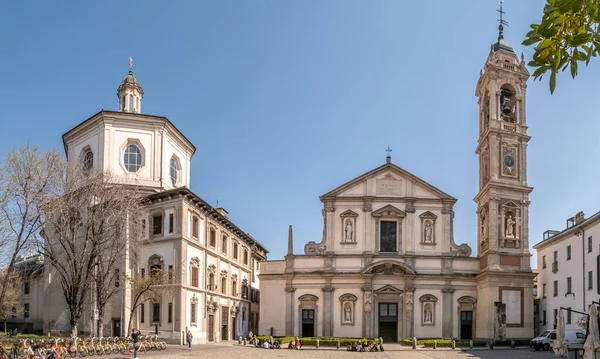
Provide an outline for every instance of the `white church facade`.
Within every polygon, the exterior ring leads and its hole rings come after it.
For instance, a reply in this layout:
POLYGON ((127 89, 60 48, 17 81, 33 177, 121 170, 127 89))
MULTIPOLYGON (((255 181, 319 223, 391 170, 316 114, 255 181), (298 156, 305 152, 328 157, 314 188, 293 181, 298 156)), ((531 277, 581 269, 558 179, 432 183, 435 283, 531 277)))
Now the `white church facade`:
POLYGON ((455 198, 392 163, 389 156, 384 164, 321 196, 324 233, 320 241, 305 244, 303 254, 294 253, 291 225, 288 240, 288 252, 284 260, 270 260, 263 264, 261 274, 261 298, 259 334, 331 337, 383 337, 384 341, 398 341, 404 338, 531 338, 533 334, 533 284, 528 239, 528 197, 532 189, 527 183, 527 164, 526 83, 529 76, 523 58, 519 59, 500 33, 498 42, 493 45, 475 89, 479 104, 479 134, 476 151, 480 160, 479 192, 476 196, 478 224, 477 249, 473 252, 468 245, 454 243, 453 226, 455 198))
MULTIPOLYGON (((259 313, 259 282, 260 262, 264 261, 268 252, 259 242, 232 222, 223 208, 214 208, 191 190, 191 162, 196 148, 168 118, 140 113, 144 93, 131 68, 118 89, 119 111, 102 110, 62 135, 67 161, 83 166, 85 170, 108 172, 121 183, 136 185, 147 193, 146 239, 137 256, 142 260, 134 265, 129 254, 118 269, 122 275, 120 289, 105 309, 103 336, 124 336, 133 311, 132 326, 147 334, 158 331, 162 337, 178 342, 183 338, 187 327, 193 333, 194 343, 217 342, 236 339, 258 329, 259 313), (171 295, 154 301, 144 298, 137 308, 133 307, 131 281, 125 279, 148 275, 157 269, 169 274, 169 280, 177 284, 171 295)), ((44 276, 43 311, 39 311, 40 318, 31 318, 43 322, 43 332, 70 332, 69 317, 57 275, 52 281, 52 266, 46 265, 44 276)), ((91 292, 78 328, 92 335, 97 332, 97 320, 94 316, 95 302, 91 292)))

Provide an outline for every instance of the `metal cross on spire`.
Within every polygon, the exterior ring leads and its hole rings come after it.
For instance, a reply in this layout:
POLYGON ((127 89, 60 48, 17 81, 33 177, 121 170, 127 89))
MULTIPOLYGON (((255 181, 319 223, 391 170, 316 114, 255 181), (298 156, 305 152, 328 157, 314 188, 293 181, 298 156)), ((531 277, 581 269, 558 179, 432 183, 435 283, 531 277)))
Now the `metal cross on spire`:
POLYGON ((388 154, 388 156, 390 156, 390 152, 392 152, 392 149, 388 146, 389 147, 385 150, 388 154))
POLYGON ((129 58, 129 63, 130 71, 132 71, 133 65, 133 60, 131 56, 129 58))
POLYGON ((392 149, 388 146, 389 147, 385 150, 388 154, 386 158, 386 163, 391 163, 391 158, 390 154, 392 151, 392 149))
POLYGON ((499 0, 499 9, 495 10, 499 13, 499 35, 498 40, 504 39, 503 38, 503 32, 504 26, 508 26, 508 22, 504 20, 503 19, 503 15, 507 14, 503 11, 503 0, 499 0))

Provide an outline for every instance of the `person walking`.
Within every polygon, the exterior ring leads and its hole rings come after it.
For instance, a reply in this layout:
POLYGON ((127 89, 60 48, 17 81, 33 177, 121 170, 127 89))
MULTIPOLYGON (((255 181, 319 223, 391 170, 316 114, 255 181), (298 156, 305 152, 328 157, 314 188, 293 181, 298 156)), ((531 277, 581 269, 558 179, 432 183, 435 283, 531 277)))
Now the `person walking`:
POLYGON ((135 328, 133 328, 131 333, 131 337, 133 341, 134 351, 134 359, 138 359, 139 341, 140 331, 135 328))
POLYGON ((186 326, 186 338, 188 346, 188 349, 192 350, 191 349, 191 348, 193 336, 190 330, 186 326))

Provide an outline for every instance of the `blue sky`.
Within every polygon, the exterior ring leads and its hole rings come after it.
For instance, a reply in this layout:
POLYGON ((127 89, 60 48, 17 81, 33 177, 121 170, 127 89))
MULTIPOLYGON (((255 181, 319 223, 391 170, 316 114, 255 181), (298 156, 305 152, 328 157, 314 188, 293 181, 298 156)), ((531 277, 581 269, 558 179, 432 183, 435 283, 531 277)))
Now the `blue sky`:
MULTIPOLYGON (((497 35, 497 0, 423 1, 308 1, 145 1, 4 1, 0 8, 0 123, 0 151, 27 142, 62 149, 61 134, 101 109, 117 110, 116 88, 127 72, 129 55, 135 59, 134 71, 144 89, 144 113, 167 116, 198 148, 192 164, 192 190, 215 206, 216 200, 229 211, 231 219, 270 249, 270 259, 281 259, 286 250, 287 225, 294 224, 295 252, 302 253, 305 242, 321 240, 322 226, 320 195, 384 163, 386 146, 391 146, 394 163, 459 199, 455 207, 455 240, 475 247, 476 221, 474 197, 478 189, 478 161, 474 152, 478 135, 477 102, 474 92, 479 73, 497 35)), ((566 72, 560 76, 555 94, 550 96, 546 82, 529 81, 527 102, 529 133, 529 184, 535 188, 530 209, 530 245, 539 242, 545 229, 564 229, 566 219, 582 209, 588 216, 599 210, 598 169, 590 160, 599 156, 597 110, 599 62, 592 62, 574 82, 566 72)), ((529 59, 533 50, 520 45, 530 24, 539 20, 545 0, 506 0, 506 40, 529 59)))

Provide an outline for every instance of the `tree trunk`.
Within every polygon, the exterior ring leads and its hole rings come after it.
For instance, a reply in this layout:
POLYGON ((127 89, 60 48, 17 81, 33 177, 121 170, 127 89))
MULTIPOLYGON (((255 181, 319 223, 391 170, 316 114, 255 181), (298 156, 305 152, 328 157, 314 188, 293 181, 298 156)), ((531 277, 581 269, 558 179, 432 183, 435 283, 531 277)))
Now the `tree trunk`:
POLYGON ((98 338, 102 338, 103 336, 103 317, 102 313, 99 312, 99 317, 97 323, 98 327, 97 332, 97 336, 98 338))
POLYGON ((76 338, 78 334, 78 326, 76 321, 74 325, 72 322, 72 327, 71 336, 72 338, 76 338))

